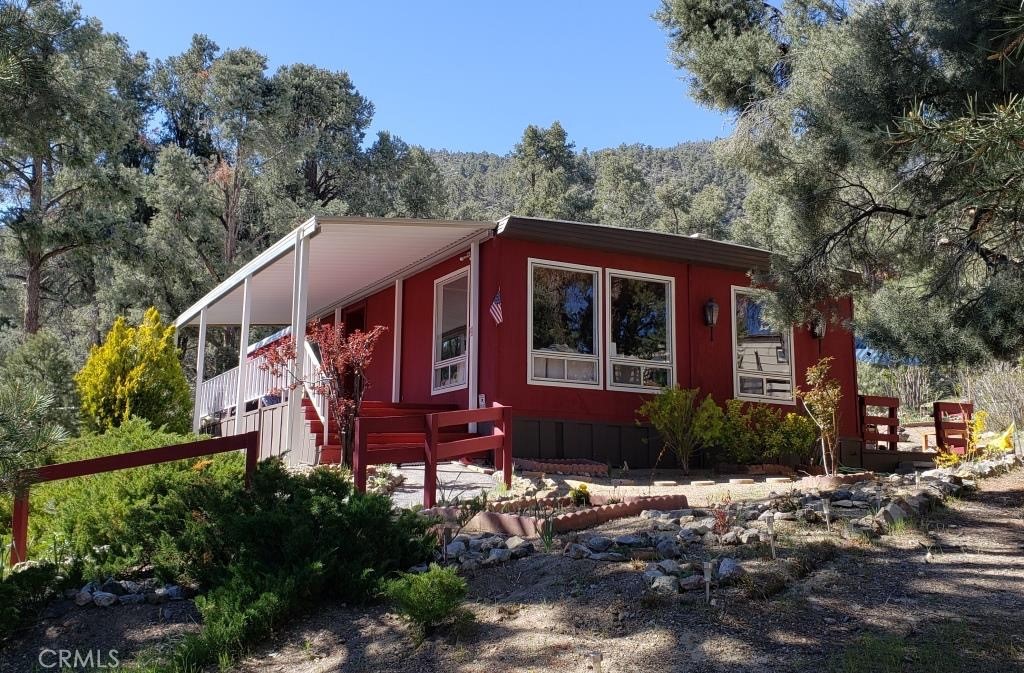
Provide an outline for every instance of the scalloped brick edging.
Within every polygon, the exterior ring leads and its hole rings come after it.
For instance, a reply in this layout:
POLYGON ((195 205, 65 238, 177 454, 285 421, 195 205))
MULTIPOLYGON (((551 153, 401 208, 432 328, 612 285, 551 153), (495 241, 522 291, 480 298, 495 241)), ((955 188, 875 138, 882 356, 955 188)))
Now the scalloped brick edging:
MULTIPOLYGON (((615 519, 639 515, 644 509, 682 509, 687 507, 688 503, 685 495, 643 496, 627 497, 618 503, 601 505, 557 515, 551 518, 555 532, 559 533, 593 527, 615 519)), ((466 530, 520 536, 526 538, 540 537, 544 519, 532 516, 490 511, 477 513, 466 525, 466 530)))
POLYGON ((551 459, 537 460, 518 458, 513 458, 514 467, 523 471, 563 474, 608 477, 608 465, 587 459, 551 459))

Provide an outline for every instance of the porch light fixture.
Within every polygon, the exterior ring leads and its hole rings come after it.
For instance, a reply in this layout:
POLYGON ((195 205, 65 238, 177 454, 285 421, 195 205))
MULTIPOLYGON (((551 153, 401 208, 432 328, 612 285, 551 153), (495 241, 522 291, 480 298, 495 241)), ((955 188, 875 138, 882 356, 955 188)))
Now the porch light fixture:
POLYGON ((719 315, 719 306, 713 298, 709 298, 703 308, 705 325, 710 329, 711 340, 713 341, 713 334, 714 326, 717 324, 719 315))

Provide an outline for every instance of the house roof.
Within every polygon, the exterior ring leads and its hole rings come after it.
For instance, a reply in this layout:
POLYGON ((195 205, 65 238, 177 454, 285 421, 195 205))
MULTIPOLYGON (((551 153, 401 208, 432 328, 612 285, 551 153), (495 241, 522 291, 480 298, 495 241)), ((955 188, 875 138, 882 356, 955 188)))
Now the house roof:
POLYGON ((411 273, 446 253, 453 254, 467 247, 471 240, 490 235, 494 228, 493 222, 389 218, 342 217, 313 217, 280 239, 209 292, 176 319, 176 327, 198 324, 200 311, 205 308, 208 325, 236 325, 241 323, 244 282, 250 277, 251 307, 251 325, 285 325, 290 323, 294 267, 294 246, 298 237, 309 241, 308 314, 313 316, 350 303, 387 286, 397 277, 411 273))
POLYGON ((618 227, 606 225, 511 215, 499 221, 497 229, 498 235, 534 241, 592 248, 691 263, 729 268, 745 271, 770 269, 772 253, 766 250, 739 244, 669 233, 618 227))

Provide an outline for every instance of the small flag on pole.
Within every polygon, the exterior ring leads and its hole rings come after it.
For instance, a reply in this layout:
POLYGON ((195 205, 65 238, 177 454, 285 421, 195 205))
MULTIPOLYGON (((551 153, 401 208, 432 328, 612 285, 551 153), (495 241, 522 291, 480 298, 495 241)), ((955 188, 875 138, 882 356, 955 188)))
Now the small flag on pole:
POLYGON ((489 311, 497 326, 503 322, 502 309, 502 303, 500 289, 499 289, 491 303, 489 311))

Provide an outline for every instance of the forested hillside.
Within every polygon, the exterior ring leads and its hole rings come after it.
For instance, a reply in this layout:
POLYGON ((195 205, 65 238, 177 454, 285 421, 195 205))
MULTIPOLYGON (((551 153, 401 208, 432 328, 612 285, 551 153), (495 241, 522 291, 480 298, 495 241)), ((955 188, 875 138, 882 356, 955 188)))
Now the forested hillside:
MULTIPOLYGON (((586 174, 594 179, 587 184, 592 191, 593 207, 586 219, 619 226, 662 229, 682 233, 701 232, 714 237, 730 237, 730 225, 740 214, 747 188, 747 179, 744 173, 722 160, 714 142, 690 142, 667 148, 656 148, 644 145, 629 145, 578 154, 578 160, 586 166, 586 174)), ((495 219, 511 212, 521 212, 524 182, 517 171, 516 152, 506 157, 484 152, 454 152, 433 149, 429 154, 437 164, 448 192, 447 216, 459 218, 495 219)))

